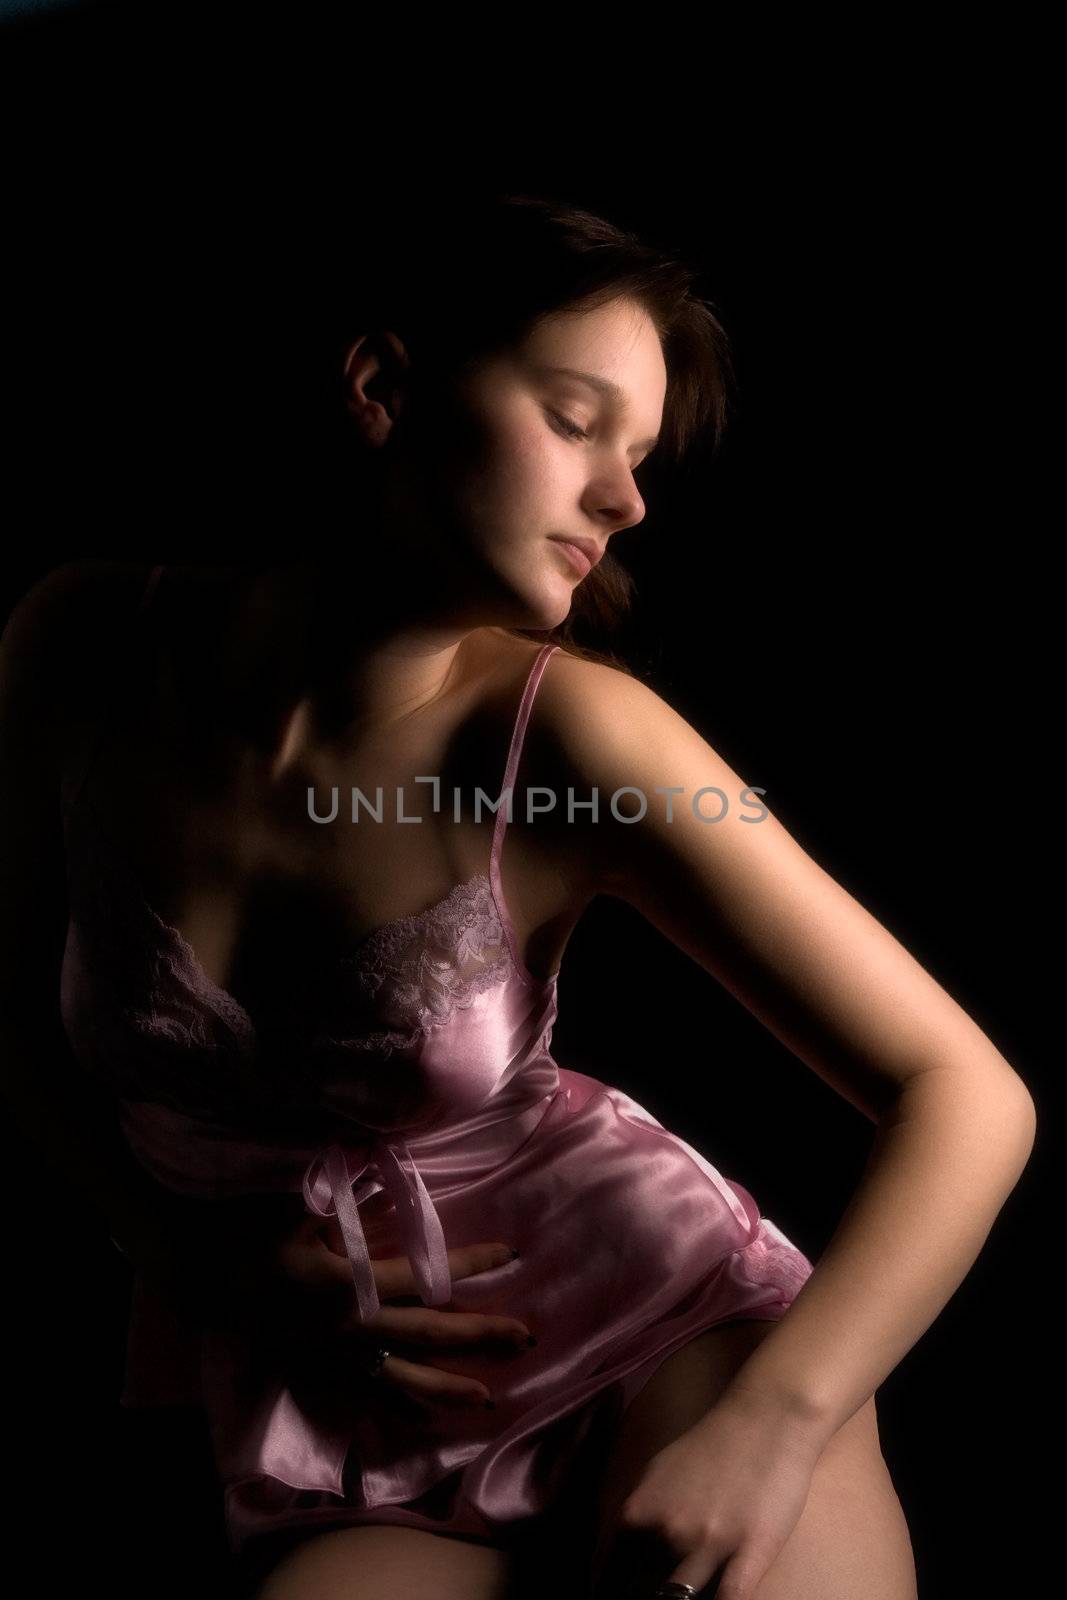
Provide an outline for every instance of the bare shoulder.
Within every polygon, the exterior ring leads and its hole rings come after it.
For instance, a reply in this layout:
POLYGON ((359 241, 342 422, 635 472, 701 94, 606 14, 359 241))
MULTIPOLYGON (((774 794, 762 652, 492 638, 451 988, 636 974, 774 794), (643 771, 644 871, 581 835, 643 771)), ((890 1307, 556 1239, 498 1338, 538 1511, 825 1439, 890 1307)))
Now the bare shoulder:
MULTIPOLYGON (((650 695, 651 691, 625 671, 574 653, 566 645, 558 645, 550 658, 538 689, 531 721, 535 717, 541 722, 571 719, 580 722, 582 708, 593 694, 609 702, 630 684, 650 695)), ((483 629, 483 649, 487 660, 495 662, 501 674, 501 680, 512 684, 523 679, 548 641, 512 634, 501 628, 483 629)))
POLYGON ((649 685, 625 670, 559 650, 549 661, 530 724, 560 787, 559 803, 564 807, 571 788, 576 801, 597 800, 596 822, 576 820, 597 892, 616 895, 646 910, 646 887, 657 882, 681 835, 705 841, 711 834, 721 840, 753 820, 753 811, 768 816, 759 796, 695 727, 649 685), (711 828, 724 801, 729 805, 724 819, 711 828))
POLYGON ((592 720, 601 725, 619 719, 624 725, 638 707, 644 706, 646 714, 651 714, 651 704, 666 705, 650 688, 630 673, 605 663, 580 656, 562 646, 551 656, 539 694, 544 714, 549 715, 559 735, 580 741, 592 720))
POLYGON ((553 739, 562 758, 584 779, 623 777, 625 765, 637 751, 653 747, 666 755, 687 737, 700 738, 681 716, 647 684, 629 672, 605 663, 578 656, 561 647, 550 659, 534 708, 541 729, 553 739))

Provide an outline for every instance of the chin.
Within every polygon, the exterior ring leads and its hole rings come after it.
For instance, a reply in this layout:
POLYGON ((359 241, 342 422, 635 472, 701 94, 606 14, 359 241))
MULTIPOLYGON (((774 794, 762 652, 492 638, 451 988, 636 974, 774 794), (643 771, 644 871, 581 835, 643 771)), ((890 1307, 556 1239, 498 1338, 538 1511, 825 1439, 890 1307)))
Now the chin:
POLYGON ((495 608, 499 614, 495 620, 501 625, 539 631, 550 630, 565 621, 571 611, 575 584, 563 574, 546 572, 543 567, 539 570, 507 573, 497 568, 494 577, 499 590, 508 597, 506 603, 495 608))
POLYGON ((550 630, 565 621, 572 610, 574 586, 567 581, 541 582, 530 609, 532 618, 521 625, 533 629, 550 630))
POLYGON ((518 603, 511 609, 507 617, 501 616, 497 618, 498 625, 535 631, 549 631, 563 623, 569 614, 571 609, 569 601, 562 605, 554 602, 548 596, 542 596, 540 603, 518 603))

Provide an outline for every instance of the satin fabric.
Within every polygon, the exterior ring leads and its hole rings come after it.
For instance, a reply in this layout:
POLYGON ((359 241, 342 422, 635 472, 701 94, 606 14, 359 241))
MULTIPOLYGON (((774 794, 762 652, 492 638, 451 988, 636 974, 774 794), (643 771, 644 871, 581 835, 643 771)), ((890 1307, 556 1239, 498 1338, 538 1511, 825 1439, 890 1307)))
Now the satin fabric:
POLYGON ((311 1371, 280 1370, 254 1338, 189 1326, 138 1277, 134 1287, 122 1404, 136 1406, 192 1401, 206 1409, 233 1550, 263 1535, 365 1522, 398 1523, 471 1537, 495 1538, 553 1504, 595 1423, 616 1418, 666 1357, 701 1331, 732 1317, 781 1317, 811 1273, 812 1264, 758 1208, 752 1196, 621 1090, 556 1064, 550 1049, 559 986, 524 969, 504 897, 499 864, 525 728, 537 685, 555 647, 547 645, 532 665, 513 728, 487 875, 469 881, 422 914, 377 931, 324 995, 313 1024, 272 1035, 203 974, 190 947, 149 908, 129 870, 76 788, 64 800, 71 910, 60 1000, 73 1050, 116 1093, 124 1135, 146 1170, 174 1192, 201 1198, 272 1192, 302 1193, 306 1211, 336 1217, 364 1321, 378 1310, 371 1259, 407 1254, 424 1304, 515 1316, 529 1324, 540 1342, 516 1357, 449 1351, 446 1370, 477 1377, 495 1397, 496 1411, 434 1407, 379 1381, 357 1409, 311 1371), (493 1238, 516 1245, 520 1256, 499 1268, 451 1281, 445 1250, 493 1238), (357 993, 359 1028, 322 1024, 357 993), (292 1051, 293 1083, 279 1069, 279 1036, 292 1051))

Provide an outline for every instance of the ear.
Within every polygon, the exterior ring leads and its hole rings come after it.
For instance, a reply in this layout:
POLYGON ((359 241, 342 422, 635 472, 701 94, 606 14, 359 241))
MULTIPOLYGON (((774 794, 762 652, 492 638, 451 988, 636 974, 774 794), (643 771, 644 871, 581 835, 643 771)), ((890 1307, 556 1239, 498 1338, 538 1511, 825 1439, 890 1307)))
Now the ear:
POLYGON ((345 405, 355 419, 365 442, 376 447, 385 443, 402 407, 404 399, 403 373, 410 367, 410 361, 402 341, 390 331, 379 331, 358 336, 347 352, 344 363, 345 405))

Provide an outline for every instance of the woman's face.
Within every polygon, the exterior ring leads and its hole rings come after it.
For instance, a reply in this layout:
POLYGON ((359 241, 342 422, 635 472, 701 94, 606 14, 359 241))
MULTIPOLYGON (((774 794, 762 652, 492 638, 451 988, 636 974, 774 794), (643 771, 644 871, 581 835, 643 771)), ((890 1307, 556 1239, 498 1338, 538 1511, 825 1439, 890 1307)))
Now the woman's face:
MULTIPOLYGON (((574 590, 586 574, 559 541, 573 538, 603 553, 613 533, 642 521, 646 509, 634 474, 654 446, 662 418, 668 376, 659 337, 647 312, 634 301, 621 299, 592 311, 548 317, 517 349, 491 357, 450 387, 447 399, 426 408, 389 455, 385 499, 387 538, 405 545, 413 563, 433 566, 443 601, 467 623, 549 629, 567 617, 574 590)), ((379 407, 376 419, 382 441, 389 435, 379 407)))

